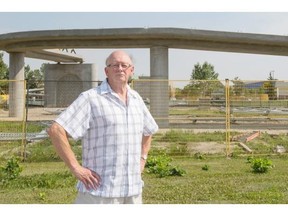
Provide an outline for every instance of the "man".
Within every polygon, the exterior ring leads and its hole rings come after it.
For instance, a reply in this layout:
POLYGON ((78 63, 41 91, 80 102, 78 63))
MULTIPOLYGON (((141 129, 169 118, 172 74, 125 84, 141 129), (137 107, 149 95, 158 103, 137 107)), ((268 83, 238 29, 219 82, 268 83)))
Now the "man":
POLYGON ((58 154, 69 168, 75 177, 79 180, 77 185, 78 193, 75 203, 97 203, 101 204, 124 203, 142 203, 142 191, 143 183, 141 179, 141 174, 144 168, 150 148, 152 136, 158 130, 158 126, 148 110, 139 94, 130 88, 128 84, 128 79, 134 74, 134 67, 131 58, 124 51, 118 50, 111 53, 106 60, 105 74, 107 78, 97 87, 82 93, 55 121, 47 131, 58 154), (82 139, 82 165, 79 164, 70 146, 68 139, 68 134, 75 140, 82 139))

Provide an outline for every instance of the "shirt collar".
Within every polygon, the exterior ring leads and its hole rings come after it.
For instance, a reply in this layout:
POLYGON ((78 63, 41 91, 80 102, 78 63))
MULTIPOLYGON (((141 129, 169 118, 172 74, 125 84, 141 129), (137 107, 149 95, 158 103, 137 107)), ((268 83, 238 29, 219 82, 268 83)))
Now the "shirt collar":
MULTIPOLYGON (((107 78, 101 83, 100 88, 100 93, 101 95, 109 93, 113 93, 114 92, 110 86, 108 82, 107 78)), ((137 98, 137 96, 135 92, 135 90, 134 92, 128 84, 127 85, 127 93, 135 98, 137 98)))

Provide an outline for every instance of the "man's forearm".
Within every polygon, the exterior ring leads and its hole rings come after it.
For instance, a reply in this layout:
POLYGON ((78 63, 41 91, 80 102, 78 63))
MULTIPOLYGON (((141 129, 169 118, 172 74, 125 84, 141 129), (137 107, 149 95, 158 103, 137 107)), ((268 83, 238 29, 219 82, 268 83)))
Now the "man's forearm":
POLYGON ((54 146, 56 151, 59 156, 69 168, 72 172, 78 167, 79 167, 79 163, 77 160, 75 155, 70 146, 66 132, 58 123, 53 123, 47 132, 49 136, 51 139, 52 143, 54 146))
POLYGON ((142 147, 141 156, 147 156, 151 146, 152 136, 143 136, 142 141, 142 147))

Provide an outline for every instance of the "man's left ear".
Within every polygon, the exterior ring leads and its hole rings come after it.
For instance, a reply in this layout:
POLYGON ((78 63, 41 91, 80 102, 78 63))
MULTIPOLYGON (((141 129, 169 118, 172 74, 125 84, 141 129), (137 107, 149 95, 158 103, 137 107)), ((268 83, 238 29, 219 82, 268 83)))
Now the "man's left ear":
POLYGON ((104 68, 105 74, 107 77, 108 72, 107 68, 106 67, 104 68))

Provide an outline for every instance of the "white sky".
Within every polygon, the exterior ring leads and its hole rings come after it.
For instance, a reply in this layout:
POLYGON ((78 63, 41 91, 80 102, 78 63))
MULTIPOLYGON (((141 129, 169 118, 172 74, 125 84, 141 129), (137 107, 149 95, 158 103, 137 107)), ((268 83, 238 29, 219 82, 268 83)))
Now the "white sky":
MULTIPOLYGON (((9 4, 5 6, 7 10, 0 9, 0 34, 22 31, 72 29, 118 28, 137 27, 167 27, 238 32, 283 35, 288 35, 288 12, 283 12, 283 6, 275 7, 278 0, 273 1, 273 7, 258 0, 250 1, 242 0, 240 5, 235 1, 229 4, 225 1, 216 1, 211 7, 211 2, 203 0, 194 5, 187 5, 186 1, 179 0, 173 4, 168 0, 157 0, 135 1, 130 0, 118 1, 105 1, 104 5, 96 5, 89 7, 93 0, 71 1, 62 0, 61 1, 49 0, 50 4, 41 4, 36 0, 18 1, 23 3, 15 9, 15 0, 10 0, 9 4)), ((194 66, 198 62, 202 64, 206 61, 214 66, 215 71, 219 74, 219 79, 233 79, 237 77, 243 80, 266 80, 272 70, 275 78, 281 80, 288 80, 288 57, 220 52, 174 49, 169 49, 169 79, 174 80, 189 80, 194 66)), ((96 63, 100 80, 104 79, 104 63, 107 56, 113 50, 105 49, 76 49, 77 54, 81 55, 87 63, 96 63)), ((135 58, 135 75, 150 75, 149 49, 126 49, 135 58)), ((39 68, 45 61, 26 58, 25 62, 33 69, 39 68)), ((9 64, 6 52, 4 58, 6 64, 9 64)))

